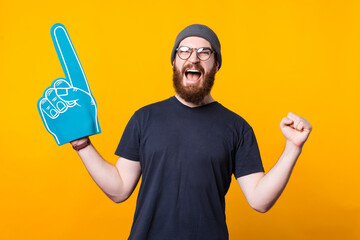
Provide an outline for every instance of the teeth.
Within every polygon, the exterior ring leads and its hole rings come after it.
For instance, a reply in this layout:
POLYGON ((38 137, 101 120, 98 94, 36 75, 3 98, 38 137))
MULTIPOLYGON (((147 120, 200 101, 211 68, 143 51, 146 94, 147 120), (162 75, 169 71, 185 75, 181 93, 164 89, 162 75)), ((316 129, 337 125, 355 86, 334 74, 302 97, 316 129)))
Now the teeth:
POLYGON ((194 70, 190 69, 186 71, 189 72, 194 72, 199 73, 199 71, 198 70, 194 70))

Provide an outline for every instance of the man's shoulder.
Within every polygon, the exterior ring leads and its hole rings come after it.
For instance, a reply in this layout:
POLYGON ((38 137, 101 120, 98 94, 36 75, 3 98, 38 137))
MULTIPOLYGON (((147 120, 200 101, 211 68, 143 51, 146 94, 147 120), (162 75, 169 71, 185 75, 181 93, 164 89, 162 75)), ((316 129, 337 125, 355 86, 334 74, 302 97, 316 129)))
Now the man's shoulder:
POLYGON ((235 120, 245 121, 245 119, 237 113, 232 110, 231 110, 228 108, 219 103, 219 108, 222 113, 223 114, 230 118, 237 119, 235 120))
POLYGON ((170 97, 170 98, 156 102, 146 105, 136 110, 133 117, 138 118, 145 119, 149 119, 151 115, 152 117, 155 116, 165 114, 172 106, 172 97, 170 97))
POLYGON ((242 116, 219 103, 219 110, 220 114, 224 121, 231 122, 237 126, 237 127, 241 126, 247 128, 251 127, 249 124, 242 116))
POLYGON ((171 105, 172 97, 169 98, 164 100, 163 100, 152 103, 149 104, 144 106, 137 110, 137 112, 142 112, 151 111, 153 110, 165 108, 170 106, 171 105))

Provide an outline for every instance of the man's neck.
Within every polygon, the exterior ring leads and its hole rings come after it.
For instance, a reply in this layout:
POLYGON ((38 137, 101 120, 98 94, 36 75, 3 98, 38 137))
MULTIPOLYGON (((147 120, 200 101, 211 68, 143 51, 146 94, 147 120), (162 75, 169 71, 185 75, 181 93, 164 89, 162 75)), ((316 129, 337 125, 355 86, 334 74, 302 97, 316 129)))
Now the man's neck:
POLYGON ((197 107, 201 106, 206 105, 215 101, 209 93, 207 96, 205 96, 202 102, 198 104, 195 104, 191 102, 188 102, 186 101, 177 94, 174 96, 183 104, 191 108, 197 107))

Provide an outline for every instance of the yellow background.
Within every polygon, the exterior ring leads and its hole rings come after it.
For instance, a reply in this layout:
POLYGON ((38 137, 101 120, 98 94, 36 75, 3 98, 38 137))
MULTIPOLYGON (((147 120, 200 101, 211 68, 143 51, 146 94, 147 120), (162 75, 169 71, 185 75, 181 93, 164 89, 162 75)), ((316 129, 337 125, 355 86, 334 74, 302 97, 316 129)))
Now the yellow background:
POLYGON ((102 133, 91 139, 104 158, 114 164, 117 159, 114 152, 126 124, 133 112, 143 106, 169 97, 174 94, 171 77, 170 53, 176 36, 185 26, 194 23, 207 24, 218 34, 222 45, 223 65, 216 78, 213 95, 216 100, 245 118, 255 130, 266 172, 274 165, 283 150, 284 140, 278 126, 281 119, 290 111, 307 118, 313 126, 313 130, 293 173, 288 186, 275 206, 266 214, 257 213, 248 206, 237 183, 233 181, 227 197, 226 208, 230 239, 360 239, 360 181, 359 177, 360 95, 360 1, 313 0, 295 1, 130 1, 68 1, 32 1, 0 0, 0 100, 1 104, 0 181, 0 239, 126 239, 130 230, 138 190, 126 202, 117 205, 107 198, 91 179, 81 161, 69 144, 58 147, 53 138, 45 129, 37 111, 36 102, 53 80, 64 76, 50 36, 50 27, 58 21, 66 26, 80 59, 97 102, 102 133))

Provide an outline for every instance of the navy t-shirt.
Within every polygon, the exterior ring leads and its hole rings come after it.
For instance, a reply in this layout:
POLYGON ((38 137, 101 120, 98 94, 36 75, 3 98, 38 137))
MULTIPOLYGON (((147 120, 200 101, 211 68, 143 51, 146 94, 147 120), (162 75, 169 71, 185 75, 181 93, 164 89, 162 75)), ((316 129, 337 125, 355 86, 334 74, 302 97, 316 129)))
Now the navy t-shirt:
POLYGON ((227 109, 217 102, 213 102, 203 106, 192 108, 182 104, 174 96, 166 100, 146 106, 135 112, 126 127, 115 154, 133 161, 140 161, 142 173, 142 179, 137 201, 134 219, 129 239, 134 240, 221 240, 228 239, 228 233, 225 215, 225 197, 230 185, 232 174, 237 178, 248 174, 264 171, 256 139, 252 129, 244 119, 227 109))

